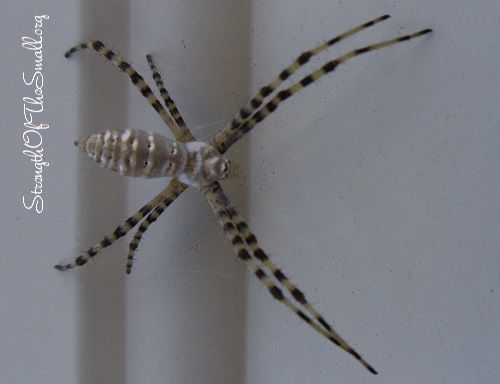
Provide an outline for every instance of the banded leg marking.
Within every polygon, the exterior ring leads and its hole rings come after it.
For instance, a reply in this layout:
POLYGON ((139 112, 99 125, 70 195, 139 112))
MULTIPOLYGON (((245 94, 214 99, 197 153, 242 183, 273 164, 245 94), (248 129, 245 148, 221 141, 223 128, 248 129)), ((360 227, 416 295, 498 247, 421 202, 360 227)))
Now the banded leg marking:
POLYGON ((307 301, 304 295, 276 266, 259 246, 256 238, 235 208, 231 204, 218 182, 202 188, 202 192, 210 203, 227 237, 231 242, 239 258, 244 261, 257 277, 267 288, 273 297, 282 303, 314 329, 332 342, 352 355, 373 374, 377 374, 376 370, 369 364, 333 330, 318 312, 307 301), (258 264, 256 260, 260 261, 283 286, 287 289, 295 300, 299 303, 314 317, 310 317, 284 295, 282 290, 276 285, 258 264), (247 251, 246 245, 250 248, 251 253, 247 251), (313 318, 319 322, 321 326, 316 323, 313 318))
MULTIPOLYGON (((293 284, 290 280, 274 263, 260 247, 254 234, 249 230, 248 226, 242 217, 238 212, 234 211, 232 218, 235 222, 237 229, 241 233, 252 252, 275 277, 290 293, 294 299, 302 305, 309 313, 329 334, 328 339, 352 355, 373 374, 378 374, 351 346, 328 324, 324 318, 309 302, 306 298, 304 293, 293 284)), ((229 214, 232 215, 228 209, 229 214)))
POLYGON ((86 43, 81 43, 70 49, 65 53, 65 57, 68 58, 76 52, 85 50, 92 49, 104 57, 122 71, 127 73, 132 82, 164 121, 172 132, 174 133, 176 140, 181 141, 183 140, 183 134, 172 118, 165 109, 153 93, 151 89, 144 80, 130 64, 124 61, 111 50, 105 46, 102 42, 97 40, 86 43))
POLYGON ((239 112, 229 124, 233 130, 242 125, 246 119, 262 105, 264 99, 277 89, 278 86, 280 85, 297 71, 301 67, 307 64, 313 56, 315 56, 322 52, 328 48, 352 35, 383 21, 389 18, 389 15, 385 15, 358 26, 330 40, 326 41, 310 50, 304 52, 290 65, 281 72, 279 76, 266 86, 262 87, 258 93, 250 101, 246 106, 242 108, 239 112))
POLYGON ((86 264, 91 259, 104 249, 110 246, 120 238, 124 236, 134 228, 135 226, 164 200, 175 194, 177 198, 187 187, 178 181, 174 184, 174 178, 169 185, 153 199, 122 224, 116 228, 112 234, 107 236, 88 250, 68 264, 62 265, 55 265, 55 268, 59 270, 68 270, 86 264))
POLYGON ((175 102, 170 96, 163 83, 162 78, 151 56, 152 55, 147 55, 146 58, 152 72, 152 76, 168 110, 170 114, 174 119, 177 125, 181 131, 184 137, 183 142, 194 141, 195 139, 189 130, 176 106, 175 102))
POLYGON ((126 263, 126 273, 130 275, 132 268, 135 254, 142 238, 142 237, 152 223, 156 221, 158 218, 165 210, 187 187, 175 178, 172 181, 170 185, 174 185, 173 186, 171 193, 157 205, 141 224, 135 234, 129 246, 129 250, 126 263))
POLYGON ((223 128, 209 143, 216 147, 222 155, 235 143, 252 129, 256 125, 276 110, 281 103, 300 90, 315 82, 320 78, 334 71, 339 64, 343 63, 352 58, 371 51, 419 37, 432 32, 429 28, 415 33, 392 39, 351 51, 325 64, 321 67, 291 86, 277 93, 269 102, 259 109, 239 126, 235 126, 229 125, 223 128))

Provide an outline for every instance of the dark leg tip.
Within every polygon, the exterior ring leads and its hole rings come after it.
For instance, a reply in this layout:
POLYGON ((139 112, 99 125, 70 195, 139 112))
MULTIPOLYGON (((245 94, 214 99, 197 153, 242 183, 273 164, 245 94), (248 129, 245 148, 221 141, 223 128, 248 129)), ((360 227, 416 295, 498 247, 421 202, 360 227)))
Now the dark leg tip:
POLYGON ((367 368, 372 374, 377 375, 378 375, 378 372, 372 367, 368 365, 367 368))
POLYGON ((64 54, 65 58, 68 58, 76 51, 75 48, 72 48, 69 50, 64 54))

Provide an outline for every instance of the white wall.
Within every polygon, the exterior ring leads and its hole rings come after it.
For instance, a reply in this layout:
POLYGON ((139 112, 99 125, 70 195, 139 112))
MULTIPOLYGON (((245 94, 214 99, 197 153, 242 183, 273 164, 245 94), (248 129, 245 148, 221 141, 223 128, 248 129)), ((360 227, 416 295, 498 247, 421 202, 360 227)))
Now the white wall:
POLYGON ((300 383, 305 382, 371 383, 498 382, 500 349, 499 180, 500 159, 498 49, 495 41, 500 8, 496 3, 410 1, 357 3, 282 1, 174 1, 151 3, 87 2, 71 5, 57 1, 45 1, 45 8, 27 0, 5 6, 2 16, 2 112, 5 139, 1 140, 4 220, 3 268, 0 273, 1 304, 0 359, 2 382, 127 383, 184 382, 300 383), (90 52, 65 60, 62 53, 77 42, 97 37, 110 45, 144 75, 149 75, 143 55, 153 53, 181 112, 198 137, 205 138, 232 115, 259 87, 272 79, 302 51, 349 28, 388 12, 392 18, 328 51, 307 68, 311 69, 348 50, 428 27, 435 29, 433 35, 359 57, 292 98, 227 154, 242 165, 241 178, 223 183, 228 193, 247 218, 260 243, 342 335, 380 372, 374 378, 351 357, 327 342, 276 302, 235 257, 205 201, 194 188, 183 194, 149 230, 140 246, 138 260, 131 276, 125 276, 123 262, 129 240, 122 240, 83 269, 62 274, 51 268, 54 263, 69 260, 110 232, 163 188, 165 180, 125 180, 92 164, 71 145, 73 140, 104 129, 135 128, 164 132, 166 127, 125 76, 90 52), (44 154, 51 165, 43 170, 44 210, 40 215, 23 208, 22 199, 34 185, 34 167, 23 152, 23 98, 34 90, 22 84, 22 73, 33 74, 33 55, 20 46, 21 36, 34 35, 34 15, 44 13, 51 17, 43 27, 44 111, 40 118, 51 126, 43 135, 44 154))

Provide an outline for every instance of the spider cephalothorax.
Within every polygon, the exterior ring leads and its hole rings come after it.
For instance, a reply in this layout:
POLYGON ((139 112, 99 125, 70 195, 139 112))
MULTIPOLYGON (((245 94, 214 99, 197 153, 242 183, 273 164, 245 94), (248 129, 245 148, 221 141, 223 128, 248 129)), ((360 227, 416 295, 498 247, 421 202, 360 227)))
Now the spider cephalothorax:
POLYGON ((259 245, 255 236, 223 191, 218 180, 225 178, 230 172, 229 162, 222 155, 243 136, 275 110, 284 101, 300 90, 335 70, 338 65, 358 55, 421 36, 432 31, 428 29, 351 51, 325 64, 289 87, 277 92, 277 88, 300 67, 308 63, 311 58, 331 46, 358 32, 389 18, 385 15, 350 30, 303 53, 273 81, 262 88, 252 100, 218 133, 207 144, 195 140, 165 88, 151 56, 146 56, 155 82, 164 101, 165 107, 159 101, 144 80, 132 67, 99 41, 79 44, 67 51, 66 58, 78 51, 92 49, 103 56, 128 75, 133 83, 165 122, 175 137, 176 142, 156 133, 151 134, 141 131, 107 131, 76 143, 103 167, 115 170, 124 175, 150 177, 169 176, 174 177, 164 190, 106 237, 68 264, 55 266, 60 270, 66 270, 85 264, 102 250, 121 238, 140 223, 139 227, 129 246, 126 269, 130 273, 137 248, 145 231, 189 185, 198 187, 212 207, 227 237, 231 242, 237 255, 267 288, 274 298, 282 303, 323 336, 352 355, 373 374, 377 373, 326 321, 307 300, 305 296, 269 258, 259 245))

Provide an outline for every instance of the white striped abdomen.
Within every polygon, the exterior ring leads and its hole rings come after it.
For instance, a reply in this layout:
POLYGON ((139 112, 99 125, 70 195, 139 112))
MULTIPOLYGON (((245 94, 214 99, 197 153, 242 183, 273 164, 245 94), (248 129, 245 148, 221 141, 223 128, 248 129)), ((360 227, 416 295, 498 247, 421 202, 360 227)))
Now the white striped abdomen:
POLYGON ((219 154, 215 148, 204 142, 195 142, 183 143, 171 140, 166 137, 156 133, 149 133, 139 130, 127 130, 123 131, 107 131, 91 135, 92 136, 74 143, 88 154, 93 160, 105 168, 119 172, 122 176, 128 176, 152 178, 159 177, 178 177, 183 183, 194 186, 203 186, 226 177, 230 171, 229 161, 219 154))

